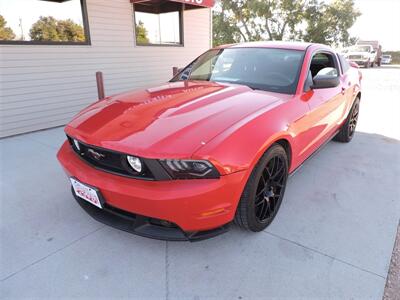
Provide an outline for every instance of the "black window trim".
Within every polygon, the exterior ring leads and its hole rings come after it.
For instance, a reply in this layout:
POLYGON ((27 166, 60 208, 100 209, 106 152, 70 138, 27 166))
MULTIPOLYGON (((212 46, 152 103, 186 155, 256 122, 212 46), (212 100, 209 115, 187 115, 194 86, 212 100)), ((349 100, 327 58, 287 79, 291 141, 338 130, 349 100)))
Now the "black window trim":
POLYGON ((0 40, 0 45, 55 45, 70 45, 74 46, 91 45, 90 33, 88 17, 87 9, 86 0, 80 0, 82 13, 82 17, 85 37, 85 41, 84 42, 58 41, 24 41, 4 40, 0 40))
POLYGON ((136 28, 135 7, 135 3, 132 3, 133 19, 133 23, 134 41, 135 47, 184 47, 184 15, 185 5, 183 2, 179 11, 179 20, 180 30, 179 34, 180 42, 179 44, 164 44, 144 43, 138 43, 136 37, 136 28))

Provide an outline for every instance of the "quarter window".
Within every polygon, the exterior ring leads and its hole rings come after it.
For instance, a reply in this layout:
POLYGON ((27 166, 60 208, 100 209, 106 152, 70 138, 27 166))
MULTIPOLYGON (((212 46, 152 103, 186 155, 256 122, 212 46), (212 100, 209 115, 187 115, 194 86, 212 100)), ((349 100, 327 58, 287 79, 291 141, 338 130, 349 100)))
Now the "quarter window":
POLYGON ((0 0, 0 43, 13 44, 88 44, 90 43, 85 0, 0 0))
POLYGON ((151 5, 145 3, 141 4, 134 4, 135 33, 136 43, 138 45, 169 45, 174 46, 183 44, 182 31, 182 4, 173 2, 165 1, 167 2, 160 2, 159 4, 151 3, 151 5))

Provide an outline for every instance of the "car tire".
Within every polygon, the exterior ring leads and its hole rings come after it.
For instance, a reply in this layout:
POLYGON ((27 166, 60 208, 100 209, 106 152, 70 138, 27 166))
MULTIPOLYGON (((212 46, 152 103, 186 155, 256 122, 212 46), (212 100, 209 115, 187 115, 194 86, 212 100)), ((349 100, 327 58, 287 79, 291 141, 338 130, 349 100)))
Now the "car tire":
POLYGON ((367 68, 369 68, 370 64, 370 62, 368 61, 364 63, 364 67, 367 68))
POLYGON ((351 109, 345 123, 342 126, 340 130, 336 136, 334 138, 335 141, 346 143, 350 142, 354 136, 359 114, 360 100, 358 96, 355 100, 351 109))
POLYGON ((273 144, 262 156, 254 168, 247 182, 240 199, 234 218, 234 222, 242 228, 255 232, 263 231, 274 219, 280 207, 285 191, 288 174, 288 157, 283 147, 278 144, 273 144))
POLYGON ((371 62, 371 68, 374 68, 375 65, 374 62, 371 62))

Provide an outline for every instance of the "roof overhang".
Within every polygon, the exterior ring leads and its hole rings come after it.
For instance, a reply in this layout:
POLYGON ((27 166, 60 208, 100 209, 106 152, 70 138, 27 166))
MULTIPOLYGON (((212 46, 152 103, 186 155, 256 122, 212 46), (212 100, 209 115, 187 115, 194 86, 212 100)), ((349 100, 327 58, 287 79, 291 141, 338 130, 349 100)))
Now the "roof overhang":
MULTIPOLYGON (((146 2, 149 4, 153 3, 155 4, 159 4, 165 2, 176 2, 183 3, 189 6, 190 7, 208 7, 210 8, 214 6, 215 0, 130 0, 132 4, 133 3, 142 3, 146 2)), ((61 3, 66 2, 71 0, 40 0, 43 1, 54 2, 61 3)))
POLYGON ((167 0, 169 1, 163 0, 129 0, 132 2, 130 3, 135 3, 139 4, 140 3, 145 4, 143 3, 149 4, 153 3, 156 5, 164 2, 175 2, 182 3, 188 6, 188 8, 191 7, 193 8, 198 7, 206 7, 210 8, 214 6, 215 1, 213 0, 167 0))

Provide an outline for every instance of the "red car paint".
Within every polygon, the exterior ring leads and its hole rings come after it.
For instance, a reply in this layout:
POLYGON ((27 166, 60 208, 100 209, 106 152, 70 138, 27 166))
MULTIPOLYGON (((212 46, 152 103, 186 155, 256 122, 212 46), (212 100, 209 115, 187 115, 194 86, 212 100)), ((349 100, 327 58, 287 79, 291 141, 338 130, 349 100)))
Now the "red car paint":
POLYGON ((173 222, 185 231, 198 231, 212 229, 232 221, 240 197, 250 173, 264 152, 276 141, 285 140, 290 146, 290 162, 289 173, 293 171, 334 134, 344 122, 355 98, 361 91, 359 70, 351 67, 344 75, 340 70, 340 85, 334 88, 303 91, 311 58, 317 51, 327 51, 334 53, 329 47, 317 44, 293 43, 273 43, 267 42, 224 46, 221 47, 260 47, 303 50, 305 54, 296 91, 293 95, 254 90, 245 86, 202 81, 186 81, 172 82, 156 87, 112 96, 97 102, 82 111, 65 128, 66 134, 87 144, 146 158, 163 159, 200 159, 210 161, 222 176, 218 179, 204 179, 157 181, 148 181, 123 177, 98 170, 82 161, 66 141, 57 155, 67 174, 82 182, 98 188, 107 203, 122 210, 173 222))

